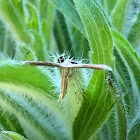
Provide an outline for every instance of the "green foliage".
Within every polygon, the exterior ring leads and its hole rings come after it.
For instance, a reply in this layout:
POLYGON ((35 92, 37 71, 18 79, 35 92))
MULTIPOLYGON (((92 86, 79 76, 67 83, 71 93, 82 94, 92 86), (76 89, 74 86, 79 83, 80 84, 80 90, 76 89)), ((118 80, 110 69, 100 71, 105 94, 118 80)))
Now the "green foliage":
POLYGON ((23 139, 38 140, 64 140, 62 139, 73 140, 136 140, 140 139, 140 74, 140 60, 139 55, 140 41, 139 30, 140 4, 138 0, 125 1, 97 0, 45 0, 0 0, 0 91, 0 139, 17 140, 23 139), (68 86, 67 93, 62 103, 58 103, 61 84, 61 71, 57 68, 24 65, 24 61, 34 60, 39 61, 52 61, 57 62, 57 58, 49 56, 53 55, 65 53, 79 60, 84 59, 95 64, 106 64, 113 68, 112 72, 102 71, 96 70, 92 71, 84 69, 70 70, 71 75, 68 79, 68 86))
POLYGON ((131 29, 128 35, 128 39, 131 43, 133 47, 136 51, 139 57, 140 57, 140 42, 139 38, 140 34, 140 11, 137 17, 137 19, 131 28, 131 29))
POLYGON ((8 131, 2 131, 0 130, 1 135, 0 136, 1 139, 12 140, 14 139, 19 140, 26 140, 24 137, 14 132, 8 131))
MULTIPOLYGON (((74 129, 73 131, 75 140, 76 139, 88 139, 98 128, 104 121, 104 120, 110 111, 113 105, 113 99, 111 98, 111 94, 107 88, 103 87, 106 86, 104 79, 105 79, 105 72, 97 71, 95 71, 93 76, 86 91, 84 93, 86 97, 78 114, 74 123, 74 129), (104 107, 101 111, 100 109, 104 103, 104 107), (98 117, 102 114, 101 118, 98 117), (100 101, 97 100, 100 98, 100 101), (106 100, 103 99, 106 98, 106 100), (86 114, 85 112, 86 109, 86 114), (83 116, 82 118, 80 117, 83 116)), ((91 46, 91 54, 92 62, 95 63, 102 63, 110 65, 112 64, 112 51, 113 45, 111 33, 105 20, 102 14, 99 10, 97 6, 90 1, 88 3, 84 1, 84 2, 78 1, 80 0, 75 0, 76 7, 78 11, 83 23, 85 27, 86 35, 91 46), (103 51, 105 46, 106 50, 107 51, 103 51)))
POLYGON ((124 31, 123 30, 124 23, 125 21, 125 17, 126 11, 125 11, 127 6, 128 0, 125 0, 121 1, 123 0, 118 0, 117 5, 116 3, 115 9, 111 14, 111 16, 112 22, 115 28, 116 29, 120 32, 124 31))

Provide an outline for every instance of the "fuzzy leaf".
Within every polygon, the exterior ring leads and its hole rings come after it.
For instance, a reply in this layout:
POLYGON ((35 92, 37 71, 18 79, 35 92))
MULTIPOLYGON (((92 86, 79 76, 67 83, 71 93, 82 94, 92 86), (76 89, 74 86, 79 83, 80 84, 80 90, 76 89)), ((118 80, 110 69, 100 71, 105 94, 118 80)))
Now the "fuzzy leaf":
POLYGON ((133 25, 128 35, 128 39, 132 45, 133 47, 136 51, 139 57, 140 57, 140 11, 138 17, 136 21, 133 25))
POLYGON ((60 10, 63 14, 64 12, 64 15, 68 17, 71 21, 73 23, 74 23, 77 28, 83 33, 85 32, 84 28, 82 24, 79 16, 73 4, 70 0, 64 0, 66 1, 62 0, 48 0, 51 2, 56 6, 56 9, 57 7, 59 11, 60 10))
POLYGON ((20 123, 21 126, 27 138, 36 140, 41 139, 59 139, 57 138, 64 139, 71 139, 71 132, 68 124, 70 123, 68 119, 67 122, 63 111, 61 107, 57 106, 58 92, 55 91, 55 86, 53 85, 51 80, 47 73, 43 69, 36 67, 25 65, 20 65, 14 62, 7 61, 7 63, 5 62, 1 62, 0 69, 0 90, 1 92, 0 97, 1 103, 0 101, 0 106, 4 113, 8 112, 7 113, 15 116, 20 123))
POLYGON ((3 139, 8 140, 26 140, 24 137, 14 132, 10 131, 4 131, 0 130, 0 139, 1 139, 5 140, 3 139))
POLYGON ((12 3, 10 0, 0 0, 0 15, 7 25, 8 25, 9 29, 13 35, 14 36, 16 36, 18 40, 15 40, 18 42, 19 41, 27 43, 30 43, 30 37, 27 31, 27 27, 25 23, 24 22, 24 21, 20 15, 19 13, 18 15, 18 10, 16 8, 12 3))
POLYGON ((55 23, 54 29, 54 33, 56 40, 58 46, 59 46, 58 50, 59 48, 59 52, 61 55, 64 51, 65 50, 66 52, 70 52, 70 50, 73 57, 73 50, 71 50, 72 46, 71 45, 71 41, 69 37, 68 30, 66 25, 64 16, 58 11, 57 10, 55 20, 54 24, 55 23))
MULTIPOLYGON (((126 69, 128 72, 130 80, 132 87, 133 92, 135 92, 135 97, 137 93, 138 96, 139 94, 140 89, 140 85, 139 78, 140 80, 140 75, 138 75, 136 74, 140 72, 140 60, 136 54, 136 53, 130 45, 122 36, 117 33, 118 32, 113 31, 115 42, 117 46, 116 48, 115 46, 115 50, 117 50, 117 54, 115 55, 119 54, 121 61, 117 61, 117 63, 121 62, 122 60, 123 64, 120 65, 116 65, 117 67, 117 71, 119 71, 119 72, 122 76, 123 77, 124 72, 121 70, 120 69, 121 65, 124 67, 126 67, 126 69)), ((126 81, 127 83, 127 80, 126 81)), ((127 88, 128 90, 128 87, 127 88)))
POLYGON ((17 46, 15 58, 16 60, 27 61, 31 61, 36 60, 35 54, 34 53, 30 48, 30 47, 23 43, 22 44, 18 44, 17 46))
POLYGON ((75 0, 76 6, 80 16, 83 22, 86 29, 86 35, 90 45, 91 45, 92 55, 92 62, 96 64, 106 64, 111 66, 112 62, 112 56, 113 42, 110 30, 103 15, 99 9, 98 6, 94 5, 96 4, 90 1, 88 2, 86 2, 83 0, 83 2, 81 2, 78 0, 77 1, 75 0))
POLYGON ((89 53, 90 49, 89 46, 88 41, 84 35, 80 33, 80 32, 67 18, 67 20, 65 19, 69 35, 71 42, 74 55, 74 58, 77 59, 81 60, 82 59, 87 59, 89 57, 89 53))
MULTIPOLYGON (((108 120, 99 132, 98 132, 100 136, 100 139, 110 140, 114 140, 119 139, 119 140, 130 139, 139 139, 140 125, 139 126, 140 102, 140 94, 139 96, 140 90, 139 75, 136 74, 140 72, 140 61, 135 52, 128 42, 119 34, 113 30, 114 40, 116 44, 114 51, 115 58, 116 62, 116 66, 114 72, 114 76, 112 77, 113 81, 113 83, 112 83, 114 87, 113 91, 120 95, 120 98, 117 98, 116 102, 115 107, 112 112, 110 118, 109 116, 108 120)), ((95 138, 94 135, 93 138, 95 138)))
POLYGON ((131 140, 139 140, 140 138, 140 115, 138 115, 133 124, 128 134, 128 139, 131 140))
MULTIPOLYGON (((82 107, 81 107, 75 120, 73 128, 74 138, 76 140, 81 139, 79 140, 89 139, 92 134, 96 132, 99 127, 100 127, 111 110, 114 104, 114 100, 110 90, 103 87, 107 87, 107 83, 105 83, 105 71, 94 71, 94 74, 91 80, 87 89, 84 93, 86 97, 83 102, 82 107)), ((112 66, 112 51, 113 43, 111 33, 109 28, 104 17, 98 7, 95 3, 89 0, 89 1, 82 0, 82 1, 78 0, 74 0, 77 10, 85 27, 86 33, 89 43, 91 46, 91 52, 92 62, 95 63, 106 64, 112 66)))
POLYGON ((127 132, 126 119, 124 106, 122 102, 120 97, 116 97, 115 104, 116 102, 115 106, 111 112, 111 114, 107 121, 101 129, 100 134, 102 139, 111 140, 122 140, 126 139, 127 132))
POLYGON ((44 36, 47 46, 47 50, 50 51, 52 51, 52 45, 50 44, 51 42, 52 34, 53 30, 53 26, 54 12, 54 8, 53 4, 49 2, 46 0, 44 5, 44 0, 41 0, 40 3, 40 15, 42 19, 42 32, 44 36), (46 11, 47 9, 47 13, 46 11))
POLYGON ((140 94, 139 96, 140 90, 139 75, 136 74, 140 72, 140 61, 136 54, 130 45, 121 35, 114 31, 113 30, 114 40, 116 45, 114 51, 115 58, 116 62, 116 67, 115 67, 113 80, 114 85, 118 85, 119 86, 114 89, 120 94, 121 101, 116 101, 116 108, 114 108, 112 113, 108 120, 101 131, 101 137, 108 140, 113 140, 120 139, 118 140, 131 139, 136 138, 139 134, 139 120, 138 120, 140 112, 139 113, 140 103, 140 94))
MULTIPOLYGON (((115 73, 114 74, 118 82, 118 83, 121 88, 122 99, 124 106, 126 114, 127 120, 127 131, 129 131, 133 125, 134 122, 140 113, 140 81, 139 83, 140 75, 137 73, 140 73, 140 60, 136 54, 136 53, 127 41, 120 35, 114 31, 113 32, 116 45, 115 49, 116 65, 115 73)), ((140 131, 136 129, 135 130, 137 135, 137 131, 140 131)), ((135 135, 134 133, 133 135, 135 135)))
MULTIPOLYGON (((0 121, 1 129, 4 130, 11 131, 12 129, 12 131, 20 134, 24 136, 25 136, 25 134, 22 128, 21 127, 20 123, 17 118, 17 116, 16 118, 13 114, 12 116, 11 113, 7 113, 5 109, 5 112, 1 107, 0 116, 0 121), (15 124, 16 122, 16 126, 15 124)), ((1 90, 0 93, 1 94, 3 94, 1 90)))
POLYGON ((37 60, 44 61, 46 60, 46 54, 45 56, 46 52, 46 49, 44 45, 44 42, 43 42, 41 34, 40 34, 36 31, 35 30, 31 30, 30 32, 33 36, 32 39, 32 43, 31 47, 35 52, 37 59, 37 60))
MULTIPOLYGON (((51 11, 53 9, 49 9, 49 4, 52 5, 52 4, 49 3, 48 1, 48 0, 43 1, 45 0, 40 0, 39 3, 40 17, 42 19, 43 19, 47 20, 48 18, 48 16, 52 16, 51 11), (51 13, 48 13, 49 12, 51 13)), ((51 7, 51 6, 50 5, 50 7, 51 7)), ((52 7, 53 7, 54 6, 52 6, 52 7)))
POLYGON ((31 29, 33 29, 37 31, 39 30, 39 26, 38 15, 36 10, 32 5, 27 3, 26 6, 29 12, 29 18, 27 22, 28 27, 31 29))
POLYGON ((15 43, 13 38, 11 38, 11 34, 9 30, 6 28, 5 28, 3 23, 2 22, 1 20, 0 23, 0 51, 3 52, 4 55, 6 56, 7 55, 11 57, 13 57, 13 55, 15 52, 14 47, 15 43))
POLYGON ((124 28, 123 24, 124 25, 126 13, 125 10, 127 6, 128 0, 119 0, 117 3, 117 5, 113 11, 111 16, 112 24, 114 25, 115 29, 119 31, 120 32, 124 31, 123 30, 123 26, 124 28))
POLYGON ((55 88, 52 83, 52 81, 50 77, 47 73, 43 73, 40 68, 30 66, 26 65, 18 65, 16 62, 12 61, 11 62, 7 60, 8 61, 1 61, 0 66, 0 81, 3 82, 9 81, 12 82, 23 84, 25 84, 42 89, 42 90, 47 92, 51 94, 49 91, 53 91, 54 87, 55 88), (46 82, 47 84, 49 86, 46 86, 46 82), (38 82, 39 81, 41 82, 38 82))
POLYGON ((105 6, 108 12, 108 15, 111 15, 112 12, 115 6, 116 6, 117 0, 106 0, 104 1, 105 5, 105 6))
POLYGON ((25 19, 25 15, 23 6, 24 4, 22 0, 12 0, 12 1, 16 8, 18 12, 19 14, 20 12, 20 16, 21 15, 23 19, 25 19))

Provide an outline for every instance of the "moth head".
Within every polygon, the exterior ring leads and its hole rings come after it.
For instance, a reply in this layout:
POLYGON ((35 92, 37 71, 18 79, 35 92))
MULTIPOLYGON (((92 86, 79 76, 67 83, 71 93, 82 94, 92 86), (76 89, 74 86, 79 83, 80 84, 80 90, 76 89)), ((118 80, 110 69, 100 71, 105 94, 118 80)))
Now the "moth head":
POLYGON ((57 59, 58 63, 63 63, 65 59, 64 60, 64 56, 61 56, 57 59))

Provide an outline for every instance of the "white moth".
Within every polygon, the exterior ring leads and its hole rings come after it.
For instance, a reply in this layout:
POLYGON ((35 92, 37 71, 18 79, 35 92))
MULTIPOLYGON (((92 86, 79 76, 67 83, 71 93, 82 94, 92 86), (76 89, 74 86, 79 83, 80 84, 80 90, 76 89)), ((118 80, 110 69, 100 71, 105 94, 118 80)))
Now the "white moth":
POLYGON ((28 64, 36 66, 45 66, 58 67, 62 69, 61 85, 61 92, 59 98, 59 100, 57 101, 63 100, 65 96, 67 91, 68 81, 69 72, 71 68, 86 68, 90 69, 105 70, 112 71, 112 68, 106 65, 102 64, 79 64, 73 61, 69 61, 67 58, 66 60, 62 57, 64 56, 60 56, 58 59, 58 61, 59 63, 50 62, 38 61, 25 61, 25 64, 28 64))

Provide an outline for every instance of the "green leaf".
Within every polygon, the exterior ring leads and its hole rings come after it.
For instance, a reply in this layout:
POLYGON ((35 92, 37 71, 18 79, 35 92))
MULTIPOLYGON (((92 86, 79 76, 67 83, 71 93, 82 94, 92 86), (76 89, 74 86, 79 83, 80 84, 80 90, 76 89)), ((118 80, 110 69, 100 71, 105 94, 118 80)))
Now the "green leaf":
MULTIPOLYGON (((52 27, 52 23, 48 22, 48 21, 43 19, 42 22, 42 31, 45 42, 45 43, 47 47, 46 46, 47 51, 52 51, 53 53, 53 49, 51 48, 53 48, 51 43, 52 39, 51 41, 52 37, 52 33, 53 29, 52 27)), ((55 51, 56 51, 56 50, 55 49, 55 51)))
POLYGON ((89 1, 90 2, 84 2, 86 1, 80 2, 79 0, 75 0, 76 6, 80 16, 86 29, 86 35, 90 45, 91 45, 92 55, 92 62, 96 64, 106 64, 111 66, 112 64, 112 56, 113 42, 110 30, 103 15, 99 9, 93 2, 89 1))
POLYGON ((1 139, 5 140, 3 139, 8 140, 26 140, 24 137, 14 132, 10 131, 4 131, 0 130, 0 139, 1 139))
MULTIPOLYGON (((117 46, 118 47, 114 47, 118 50, 117 51, 121 58, 124 64, 127 69, 127 70, 129 73, 130 79, 132 80, 131 82, 133 83, 130 83, 134 86, 131 86, 134 88, 135 86, 135 91, 134 89, 135 93, 137 93, 139 96, 139 92, 138 92, 140 89, 140 84, 138 79, 140 78, 140 75, 138 75, 136 74, 140 72, 140 60, 136 54, 136 53, 127 41, 117 33, 118 32, 113 31, 115 42, 117 46), (135 81, 134 84, 132 81, 135 81), (134 85, 135 83, 137 85, 134 85)), ((115 65, 118 67, 120 67, 120 65, 115 65)), ((122 74, 124 74, 123 72, 122 74)))
MULTIPOLYGON (((24 132, 20 125, 20 123, 17 118, 17 116, 16 118, 13 114, 12 116, 11 114, 6 112, 6 110, 4 111, 0 106, 1 111, 0 109, 0 125, 2 126, 0 126, 2 130, 4 130, 11 131, 11 130, 20 134, 24 136, 25 136, 24 132), (16 122, 16 126, 15 124, 16 122)), ((0 90, 0 94, 3 94, 2 90, 1 92, 0 90)))
POLYGON ((85 31, 80 19, 80 18, 73 4, 70 0, 64 0, 66 1, 62 0, 48 0, 51 2, 56 6, 56 9, 57 7, 59 11, 60 10, 64 15, 70 19, 72 23, 74 23, 76 27, 80 30, 80 32, 84 33, 85 31))
POLYGON ((39 7, 39 1, 37 0, 27 0, 27 2, 32 4, 33 5, 37 7, 38 5, 39 7))
POLYGON ((44 4, 44 0, 41 0, 40 3, 40 14, 42 21, 42 32, 44 36, 47 46, 47 50, 50 51, 52 51, 52 47, 51 43, 53 28, 54 10, 55 12, 53 4, 47 1, 47 0, 45 1, 46 3, 44 4), (46 10, 47 8, 47 12, 46 10))
POLYGON ((25 19, 25 15, 23 6, 24 4, 22 0, 12 0, 13 5, 17 8, 16 9, 18 12, 22 17, 22 19, 25 19))
POLYGON ((124 106, 122 102, 120 97, 116 97, 115 103, 116 103, 112 111, 111 110, 111 114, 107 121, 103 127, 100 132, 102 137, 103 138, 109 140, 122 140, 126 139, 127 132, 126 119, 124 106))
POLYGON ((15 43, 13 37, 12 39, 11 34, 9 30, 5 27, 4 26, 4 22, 3 24, 1 20, 0 22, 0 51, 3 52, 4 55, 7 56, 13 57, 15 52, 14 47, 15 43))
MULTIPOLYGON (((109 85, 105 82, 105 71, 94 71, 94 74, 91 80, 87 89, 84 93, 86 97, 84 100, 79 112, 74 122, 73 131, 73 136, 75 140, 89 139, 97 130, 102 124, 111 110, 114 104, 114 96, 109 89, 105 88, 105 87, 109 85)), ((112 53, 113 43, 111 33, 106 21, 103 15, 97 5, 92 1, 78 0, 74 0, 77 10, 84 25, 86 31, 86 35, 91 46, 91 53, 92 61, 93 63, 102 64, 106 64, 112 66, 113 64, 112 57, 112 53)))
POLYGON ((108 86, 106 85, 108 84, 104 85, 104 72, 99 72, 95 71, 92 80, 90 83, 92 83, 92 85, 88 87, 88 89, 84 93, 86 98, 84 100, 82 106, 79 111, 77 116, 74 122, 73 131, 74 135, 74 139, 81 139, 79 140, 89 139, 99 128, 103 123, 111 110, 114 104, 114 100, 110 91, 105 89, 104 86, 108 86), (96 77, 96 81, 95 79, 96 77))
POLYGON ((48 18, 48 16, 52 16, 51 12, 52 10, 53 9, 49 9, 49 4, 50 5, 52 5, 50 7, 53 7, 53 5, 48 2, 48 0, 43 1, 45 0, 40 0, 39 3, 40 17, 42 19, 43 19, 47 20, 48 18), (50 14, 48 13, 50 10, 50 14))
POLYGON ((27 24, 28 28, 38 31, 39 31, 39 21, 37 11, 35 8, 36 7, 34 7, 30 4, 27 3, 26 6, 29 12, 29 17, 27 21, 27 24))
POLYGON ((107 8, 108 14, 109 15, 111 15, 112 12, 118 1, 119 0, 104 0, 105 6, 106 10, 107 8))
MULTIPOLYGON (((113 31, 114 38, 116 46, 115 45, 114 53, 116 60, 116 68, 114 72, 115 77, 120 88, 120 91, 121 97, 125 111, 126 116, 127 120, 127 131, 131 130, 134 125, 136 118, 138 118, 139 114, 138 108, 140 108, 140 83, 139 81, 140 77, 138 73, 140 73, 140 60, 137 56, 135 52, 128 42, 120 35, 117 32, 113 31)), ((133 131, 132 130, 133 134, 131 133, 134 137, 136 136, 139 130, 135 129, 136 133, 133 131)), ((119 135, 119 132, 118 133, 119 135)))
POLYGON ((54 30, 55 40, 56 40, 59 51, 59 53, 63 53, 64 51, 68 53, 71 53, 71 57, 72 56, 79 59, 88 58, 89 47, 88 42, 84 35, 80 33, 80 32, 71 22, 68 18, 64 17, 61 13, 57 11, 56 14, 54 24, 54 30))
POLYGON ((36 91, 30 88, 26 87, 22 87, 18 85, 7 84, 3 84, 1 83, 2 88, 1 86, 0 89, 4 91, 2 92, 5 94, 0 94, 0 101, 1 99, 0 105, 2 109, 12 115, 16 116, 20 124, 23 129, 25 134, 28 139, 58 139, 56 138, 65 139, 69 139, 70 136, 71 138, 71 133, 70 129, 68 125, 68 122, 64 121, 65 120, 65 116, 61 110, 60 107, 56 108, 56 102, 52 102, 52 100, 47 99, 46 96, 42 96, 42 92, 36 91))
MULTIPOLYGON (((93 0, 74 0, 74 4, 72 0, 63 0, 35 1, 29 0, 25 1, 31 6, 30 10, 31 14, 29 27, 34 30, 28 31, 28 27, 25 22, 23 11, 23 1, 17 0, 0 0, 0 13, 3 17, 3 21, 7 24, 11 31, 18 39, 17 41, 25 42, 27 44, 20 44, 16 54, 18 60, 36 60, 46 60, 46 50, 55 52, 59 49, 63 52, 65 50, 69 50, 74 49, 73 56, 78 57, 85 48, 86 57, 89 50, 87 39, 90 45, 90 51, 92 62, 106 64, 112 67, 114 76, 112 79, 112 83, 106 80, 108 75, 108 73, 104 71, 99 71, 95 70, 87 81, 82 85, 78 85, 84 81, 81 77, 81 73, 75 72, 73 77, 68 80, 68 87, 64 102, 59 106, 56 105, 59 94, 59 87, 57 82, 59 75, 54 69, 48 72, 48 68, 31 66, 19 64, 16 62, 8 60, 5 62, 1 60, 0 65, 0 127, 4 128, 4 130, 11 130, 25 136, 29 139, 73 139, 77 140, 94 139, 118 140, 131 139, 139 139, 139 127, 140 94, 139 72, 140 74, 140 60, 130 45, 121 35, 114 31, 113 31, 114 45, 115 67, 113 69, 112 48, 113 44, 112 37, 110 30, 103 14, 93 0), (52 33, 52 27, 54 6, 64 14, 65 16, 58 14, 54 20, 58 22, 57 26, 53 26, 53 28, 57 28, 59 35, 58 33, 55 39, 52 33), (58 47, 54 43, 57 38, 58 47), (36 7, 30 5, 30 2, 35 4, 36 7), (66 17, 68 17, 72 23, 69 23, 69 21, 66 17), (63 42, 62 48, 57 48, 62 44, 63 42), (79 49, 74 47, 80 45, 79 49), (32 48, 27 48, 29 44, 32 48), (113 109, 112 108, 115 102, 116 103, 113 109), (116 97, 119 93, 120 97, 116 97), (53 6, 50 2, 51 2, 55 5, 53 6), (15 123, 17 127, 14 127, 15 123)), ((135 20, 132 18, 129 29, 126 22, 129 14, 133 12, 128 6, 133 1, 115 1, 105 0, 107 1, 99 0, 98 2, 104 4, 104 7, 112 17, 112 21, 115 26, 115 28, 124 34, 124 30, 127 29, 126 34, 135 20), (120 16, 117 15, 119 12, 120 16)), ((133 26, 129 33, 137 34, 135 30, 139 27, 137 23, 137 27, 133 26)), ((133 35, 131 34, 130 41, 139 46, 138 39, 133 41, 133 35)), ((8 44, 4 45, 5 55, 9 51, 5 46, 9 46, 8 44)), ((6 40, 9 33, 7 29, 5 38, 6 40)), ((0 59, 4 56, 0 54, 0 59)), ((3 41, 7 43, 8 41, 3 41)))
MULTIPOLYGON (((40 14, 40 16, 42 20, 44 19, 51 23, 52 23, 52 22, 54 15, 54 5, 50 2, 48 1, 50 0, 43 1, 45 0, 40 0, 40 6, 39 4, 40 8, 39 6, 40 14)), ((50 26, 52 26, 51 24, 50 26)))
POLYGON ((139 140, 140 138, 140 115, 138 115, 136 119, 135 120, 135 121, 132 126, 130 131, 128 133, 128 139, 131 140, 139 140))
POLYGON ((131 29, 128 35, 128 39, 137 53, 140 58, 140 44, 139 46, 140 42, 140 11, 136 21, 131 28, 131 29))
POLYGON ((64 16, 58 11, 57 10, 54 24, 54 35, 58 46, 59 46, 58 50, 59 48, 59 53, 62 54, 65 50, 66 54, 67 52, 71 52, 72 57, 73 55, 73 50, 71 49, 72 47, 71 41, 69 36, 67 27, 66 25, 64 16))
POLYGON ((31 61, 36 60, 36 58, 34 53, 30 48, 30 47, 23 43, 19 44, 17 46, 15 58, 16 60, 27 61, 31 61))
POLYGON ((7 113, 15 116, 20 123, 20 125, 24 131, 25 135, 30 139, 59 139, 57 138, 64 139, 71 139, 72 135, 71 130, 69 125, 71 122, 67 119, 65 117, 64 112, 61 107, 57 106, 58 93, 56 90, 55 92, 56 86, 52 84, 52 81, 50 77, 46 71, 42 68, 25 65, 20 65, 15 62, 10 62, 9 60, 6 64, 6 62, 1 62, 0 71, 0 92, 1 90, 0 98, 1 102, 0 103, 1 108, 3 111, 3 113, 7 112, 7 113))
POLYGON ((115 43, 114 54, 116 63, 114 72, 114 76, 112 77, 113 81, 114 91, 121 96, 116 101, 115 108, 113 108, 113 111, 108 119, 108 120, 100 131, 100 138, 102 139, 113 140, 120 139, 118 140, 131 139, 139 139, 139 118, 140 98, 140 87, 139 78, 140 78, 138 74, 136 74, 140 72, 140 60, 137 56, 135 52, 128 42, 119 34, 117 32, 113 31, 114 39, 115 43))
POLYGON ((48 92, 51 96, 52 93, 49 91, 53 91, 54 87, 55 88, 52 83, 52 81, 49 75, 46 73, 45 72, 43 73, 40 68, 36 67, 34 67, 26 65, 18 65, 16 62, 12 61, 11 62, 7 60, 8 61, 1 61, 0 66, 0 81, 3 82, 9 81, 11 82, 30 85, 31 86, 36 87, 43 90, 44 91, 48 92), (47 84, 49 86, 46 86, 46 82, 47 84), (41 82, 38 82, 39 81, 41 82))
POLYGON ((44 61, 46 60, 46 46, 44 44, 42 37, 42 35, 38 33, 38 32, 34 30, 30 30, 30 33, 33 35, 32 40, 31 50, 32 48, 35 52, 35 54, 37 58, 37 60, 44 61))
POLYGON ((72 47, 71 49, 73 49, 74 57, 76 59, 80 59, 78 60, 84 59, 88 59, 89 57, 89 50, 90 50, 89 46, 88 41, 84 35, 80 33, 80 31, 67 19, 65 19, 69 35, 71 41, 72 47))
POLYGON ((16 41, 19 42, 17 41, 28 43, 30 43, 30 37, 27 31, 27 27, 23 20, 21 15, 19 14, 17 9, 12 3, 10 0, 0 0, 0 14, 5 23, 7 24, 10 31, 11 31, 12 35, 18 37, 14 40, 16 41))
POLYGON ((112 23, 116 30, 120 32, 123 32, 124 25, 126 13, 125 9, 126 11, 127 8, 128 0, 119 0, 117 3, 117 4, 112 13, 111 17, 112 23))

